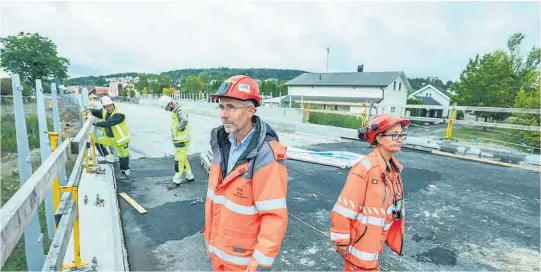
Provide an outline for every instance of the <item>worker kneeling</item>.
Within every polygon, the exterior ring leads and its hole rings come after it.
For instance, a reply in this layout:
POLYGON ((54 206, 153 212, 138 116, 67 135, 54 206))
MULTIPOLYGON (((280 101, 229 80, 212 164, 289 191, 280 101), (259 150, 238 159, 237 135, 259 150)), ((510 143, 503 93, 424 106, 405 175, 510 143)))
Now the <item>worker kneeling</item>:
POLYGON ((344 271, 356 271, 379 270, 379 257, 383 251, 383 247, 385 243, 395 252, 402 256, 405 220, 404 209, 405 210, 403 185, 401 177, 402 166, 393 155, 400 151, 402 142, 407 136, 402 130, 411 122, 389 114, 381 114, 369 121, 367 127, 359 129, 359 138, 364 141, 368 141, 370 145, 375 146, 374 150, 351 169, 341 193, 331 212, 332 226, 330 230, 330 237, 336 246, 336 250, 345 260, 344 271))
POLYGON ((96 147, 101 156, 105 156, 106 161, 110 163, 114 163, 114 157, 110 152, 109 147, 114 147, 118 154, 121 173, 118 180, 127 180, 130 174, 129 161, 129 152, 128 145, 132 138, 128 129, 125 115, 119 112, 110 97, 104 96, 101 101, 103 106, 103 109, 87 109, 91 114, 99 119, 94 120, 93 125, 102 128, 102 136, 97 139, 96 147))
POLYGON ((159 98, 159 105, 167 111, 172 111, 172 120, 170 129, 174 146, 175 146, 175 174, 172 180, 172 184, 168 184, 168 189, 173 189, 182 183, 182 177, 184 173, 187 182, 192 182, 195 180, 189 163, 187 154, 190 141, 190 125, 186 110, 177 103, 173 102, 172 98, 164 95, 159 98))

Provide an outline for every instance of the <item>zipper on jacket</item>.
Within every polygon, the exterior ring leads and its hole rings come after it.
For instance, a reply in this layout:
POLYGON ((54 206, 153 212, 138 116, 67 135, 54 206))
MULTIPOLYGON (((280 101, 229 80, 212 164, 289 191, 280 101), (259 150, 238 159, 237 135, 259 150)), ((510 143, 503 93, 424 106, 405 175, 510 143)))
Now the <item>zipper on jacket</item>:
POLYGON ((384 195, 382 204, 384 204, 386 199, 386 185, 384 182, 384 195))

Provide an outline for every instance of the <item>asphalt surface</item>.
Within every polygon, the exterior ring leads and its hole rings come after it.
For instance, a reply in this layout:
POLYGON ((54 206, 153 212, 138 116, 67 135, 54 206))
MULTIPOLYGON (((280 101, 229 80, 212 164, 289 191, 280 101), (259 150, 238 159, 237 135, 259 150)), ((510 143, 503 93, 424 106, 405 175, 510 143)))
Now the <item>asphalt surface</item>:
MULTIPOLYGON (((403 180, 405 184, 407 232, 404 244, 404 256, 400 257, 386 249, 381 259, 382 270, 539 270, 540 212, 540 173, 486 164, 403 149, 396 157, 404 164, 403 180)), ((140 214, 121 198, 120 205, 129 260, 131 270, 211 270, 201 232, 204 221, 204 203, 191 203, 198 197, 205 198, 207 174, 200 165, 199 157, 194 154, 189 158, 197 181, 169 191, 163 185, 173 176, 173 157, 141 158, 131 162, 132 180, 128 182, 118 182, 118 192, 126 192, 147 210, 147 214, 140 214)), ((322 233, 327 233, 330 226, 329 214, 343 185, 349 171, 336 168, 289 160, 287 164, 289 173, 288 204, 290 214, 287 232, 280 255, 272 270, 320 271, 341 270, 343 263, 338 255, 333 251, 331 241, 322 233)), ((342 150, 365 154, 371 151, 364 143, 354 141, 342 143, 320 144, 308 147, 317 151, 342 150)))

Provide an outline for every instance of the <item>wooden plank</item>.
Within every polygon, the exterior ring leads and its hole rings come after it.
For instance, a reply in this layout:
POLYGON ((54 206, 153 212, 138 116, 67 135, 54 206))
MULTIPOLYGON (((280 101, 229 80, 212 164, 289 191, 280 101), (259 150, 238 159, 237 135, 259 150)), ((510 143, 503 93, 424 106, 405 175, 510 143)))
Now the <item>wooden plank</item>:
MULTIPOLYGON (((541 109, 517 108, 486 107, 468 106, 457 106, 456 109, 466 111, 490 112, 507 113, 539 114, 541 114, 541 109)), ((305 104, 329 105, 346 106, 365 107, 369 107, 369 103, 361 103, 339 102, 322 101, 294 100, 294 102, 300 104, 301 102, 305 104)), ((407 104, 404 108, 411 109, 432 109, 451 110, 453 109, 452 105, 450 106, 432 105, 427 105, 407 104)), ((403 108, 405 105, 386 105, 374 103, 374 106, 379 108, 384 107, 390 108, 391 107, 403 108)), ((287 99, 284 101, 288 101, 287 99)))
POLYGON ((61 271, 65 255, 68 248, 69 243, 72 232, 77 210, 73 200, 69 200, 66 204, 65 208, 63 211, 63 215, 58 225, 55 235, 43 266, 42 271, 61 271))
MULTIPOLYGON (((485 112, 510 113, 538 114, 541 114, 541 109, 515 108, 511 108, 489 107, 463 106, 456 106, 456 110, 470 111, 485 112)), ((405 108, 412 109, 434 109, 451 110, 454 108, 451 106, 425 105, 412 105, 408 104, 405 108)), ((401 106, 387 105, 378 105, 378 107, 399 107, 401 106)))
MULTIPOLYGON (((541 127, 537 126, 527 126, 514 124, 502 123, 497 123, 483 122, 467 120, 453 120, 454 124, 463 124, 475 126, 489 127, 521 130, 534 131, 541 131, 541 127)), ((310 109, 310 112, 319 112, 336 114, 350 116, 355 116, 360 117, 359 113, 348 112, 344 111, 320 110, 316 110, 310 109)), ((446 119, 439 118, 423 117, 403 117, 412 120, 423 121, 427 121, 431 122, 436 121, 446 121, 446 119)))
POLYGON ((534 171, 541 172, 541 168, 537 167, 532 167, 521 165, 504 162, 491 160, 488 159, 471 157, 445 152, 444 152, 437 150, 432 150, 431 153, 439 155, 441 155, 458 158, 463 159, 480 162, 492 164, 502 166, 517 168, 534 171))
POLYGON ((515 129, 520 130, 537 131, 541 131, 541 127, 537 126, 527 126, 514 124, 502 123, 477 122, 476 121, 464 120, 453 120, 454 125, 455 124, 463 124, 475 126, 489 127, 500 128, 515 129))
POLYGON ((87 119, 83 126, 79 131, 76 136, 72 139, 70 148, 72 154, 79 154, 84 148, 87 141, 89 137, 88 135, 91 130, 92 126, 92 118, 87 118, 87 119))
POLYGON ((41 165, 35 172, 19 189, 4 206, 0 209, 1 243, 0 247, 1 257, 1 262, 0 267, 3 266, 8 257, 24 232, 25 228, 27 224, 38 209, 44 198, 45 192, 51 188, 53 180, 58 174, 60 168, 64 166, 67 159, 67 152, 68 142, 66 139, 41 165))
POLYGON ((144 214, 148 212, 134 200, 129 196, 126 193, 122 192, 118 194, 123 198, 131 205, 132 205, 139 213, 144 214))

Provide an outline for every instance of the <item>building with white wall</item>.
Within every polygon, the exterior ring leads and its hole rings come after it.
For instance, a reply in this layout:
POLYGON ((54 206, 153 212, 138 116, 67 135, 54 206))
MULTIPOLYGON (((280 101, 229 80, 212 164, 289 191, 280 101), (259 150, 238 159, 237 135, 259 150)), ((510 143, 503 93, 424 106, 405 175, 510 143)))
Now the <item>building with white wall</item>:
POLYGON ((372 114, 385 112, 392 113, 399 115, 405 115, 405 108, 407 101, 408 94, 412 89, 404 72, 364 72, 361 64, 356 72, 334 73, 305 73, 285 83, 288 88, 288 95, 284 99, 285 102, 291 101, 298 103, 302 100, 304 104, 309 101, 311 105, 323 105, 323 109, 336 110, 347 110, 360 113, 366 110, 366 105, 372 102, 374 106, 372 110, 372 114))
MULTIPOLYGON (((445 106, 450 106, 452 93, 435 86, 428 84, 427 85, 409 95, 408 98, 413 98, 422 100, 424 105, 445 106)), ((449 110, 436 109, 424 110, 422 116, 438 118, 447 118, 449 114, 449 110)))

